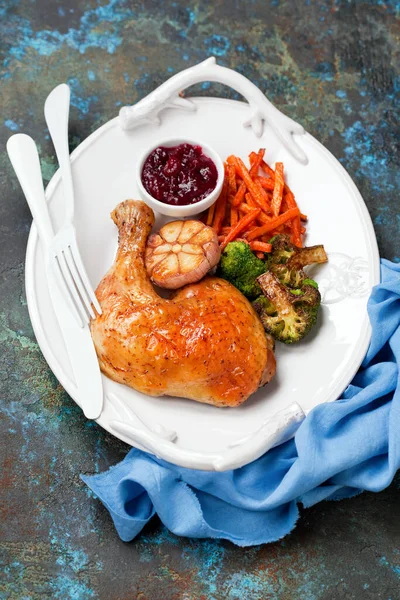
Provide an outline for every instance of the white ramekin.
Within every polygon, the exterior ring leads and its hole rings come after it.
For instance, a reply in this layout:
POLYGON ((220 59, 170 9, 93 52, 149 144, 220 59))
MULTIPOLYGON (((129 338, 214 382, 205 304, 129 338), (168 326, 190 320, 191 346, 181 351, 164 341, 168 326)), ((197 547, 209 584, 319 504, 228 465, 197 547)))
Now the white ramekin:
POLYGON ((217 152, 208 145, 198 140, 193 140, 185 138, 178 138, 174 139, 162 140, 144 151, 138 161, 136 171, 136 177, 139 190, 143 200, 155 211, 164 215, 179 218, 197 215, 210 207, 217 199, 221 191, 224 179, 224 168, 223 163, 217 152), (202 200, 193 204, 175 206, 164 203, 156 199, 148 193, 143 184, 141 178, 143 166, 146 159, 154 150, 160 146, 167 147, 173 147, 184 143, 187 143, 192 145, 201 147, 205 155, 209 157, 215 164, 217 171, 217 181, 214 190, 202 200))

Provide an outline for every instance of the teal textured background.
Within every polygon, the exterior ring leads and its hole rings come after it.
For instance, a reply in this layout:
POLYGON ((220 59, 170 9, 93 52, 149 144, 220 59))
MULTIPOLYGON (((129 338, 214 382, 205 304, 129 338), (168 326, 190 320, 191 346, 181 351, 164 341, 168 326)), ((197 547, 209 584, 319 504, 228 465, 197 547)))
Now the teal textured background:
MULTIPOLYGON (((281 110, 298 121, 332 151, 350 173, 364 197, 374 223, 381 255, 399 262, 399 59, 400 3, 395 1, 285 0, 170 2, 12 0, 0 2, 1 182, 0 223, 0 399, 1 403, 0 470, 0 598, 14 599, 205 600, 278 600, 395 599, 400 597, 399 502, 398 481, 381 494, 366 494, 340 503, 323 503, 304 512, 295 531, 281 542, 245 550, 224 542, 187 540, 174 537, 155 519, 137 540, 127 545, 118 539, 107 512, 78 478, 81 472, 96 473, 123 458, 127 447, 86 419, 51 374, 35 341, 24 296, 24 258, 31 217, 5 152, 4 143, 12 133, 22 131, 32 135, 38 143, 45 183, 51 178, 57 166, 43 117, 44 98, 55 85, 65 80, 72 89, 70 150, 100 125, 116 115, 121 105, 138 101, 172 74, 211 56, 248 76, 281 110)), ((236 97, 232 90, 205 83, 195 89, 197 94, 236 97)))

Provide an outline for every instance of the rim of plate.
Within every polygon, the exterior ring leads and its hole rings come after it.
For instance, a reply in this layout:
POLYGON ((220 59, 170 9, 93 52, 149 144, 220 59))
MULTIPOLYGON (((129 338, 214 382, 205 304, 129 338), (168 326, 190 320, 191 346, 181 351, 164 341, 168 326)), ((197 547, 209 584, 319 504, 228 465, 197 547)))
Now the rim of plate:
MULTIPOLYGON (((28 239, 25 261, 25 286, 28 310, 35 336, 45 359, 53 373, 72 399, 79 405, 74 394, 75 386, 58 361, 44 333, 36 300, 34 274, 34 259, 38 238, 36 224, 32 221, 28 239)), ((306 131, 304 135, 317 149, 321 153, 325 155, 355 199, 355 205, 361 221, 370 242, 367 247, 368 262, 371 266, 371 278, 374 286, 380 283, 380 257, 375 233, 369 212, 360 192, 347 171, 326 147, 306 131)), ((371 337, 371 328, 367 312, 366 311, 364 332, 359 340, 351 361, 346 369, 327 394, 326 403, 336 400, 353 378, 364 359, 371 337)), ((119 117, 117 116, 103 124, 80 143, 71 154, 70 158, 72 163, 91 147, 95 141, 109 129, 119 125, 119 117)), ((48 184, 45 191, 46 201, 50 204, 54 192, 62 178, 58 168, 48 184)), ((203 103, 209 102, 238 104, 246 106, 247 102, 217 97, 190 97, 193 101, 203 103)), ((122 435, 116 435, 114 431, 100 422, 101 416, 95 421, 113 435, 131 446, 128 440, 122 435)), ((169 460, 165 453, 160 451, 160 455, 164 460, 169 460)), ((209 460, 209 466, 203 466, 205 470, 210 469, 214 470, 209 460)), ((252 457, 248 462, 257 459, 259 455, 252 457)), ((206 453, 204 457, 204 464, 208 463, 206 453)))

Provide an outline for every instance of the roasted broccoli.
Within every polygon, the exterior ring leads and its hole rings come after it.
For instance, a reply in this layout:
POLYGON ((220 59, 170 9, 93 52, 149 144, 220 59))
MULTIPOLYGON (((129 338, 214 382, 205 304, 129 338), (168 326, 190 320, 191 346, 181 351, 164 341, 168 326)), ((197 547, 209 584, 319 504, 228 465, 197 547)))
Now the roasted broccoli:
POLYGON ((306 266, 312 264, 320 263, 324 263, 328 261, 328 258, 323 245, 316 245, 312 246, 303 248, 298 248, 289 259, 287 263, 287 267, 291 269, 301 269, 306 266))
POLYGON ((266 260, 268 268, 273 264, 286 264, 291 257, 299 249, 291 243, 290 238, 287 234, 279 234, 268 240, 272 247, 271 253, 268 254, 266 260))
POLYGON ((314 263, 322 263, 327 261, 327 257, 323 245, 303 248, 298 248, 291 244, 289 236, 281 234, 271 238, 272 252, 268 259, 268 270, 276 276, 281 284, 289 287, 293 293, 304 285, 306 281, 310 285, 314 286, 318 289, 316 282, 311 279, 307 279, 307 276, 303 270, 303 267, 314 263))
POLYGON ((327 262, 327 256, 325 251, 323 245, 317 245, 303 248, 299 248, 291 243, 290 238, 287 234, 278 234, 269 240, 269 242, 272 246, 272 250, 267 259, 268 263, 268 266, 279 264, 286 264, 290 268, 297 268, 299 269, 310 264, 327 262))
POLYGON ((265 261, 257 258, 253 253, 247 243, 238 241, 229 243, 222 254, 217 273, 236 287, 249 299, 253 301, 253 306, 260 317, 266 332, 272 335, 275 339, 287 344, 295 343, 304 337, 310 330, 316 321, 321 299, 317 283, 305 274, 303 267, 313 263, 326 262, 327 258, 323 245, 299 249, 292 244, 288 235, 280 234, 271 238, 272 252, 265 256, 265 261))
POLYGON ((287 344, 296 342, 303 338, 310 330, 316 321, 321 299, 316 283, 304 277, 298 288, 292 289, 280 282, 277 276, 269 271, 261 275, 257 280, 262 290, 264 295, 259 297, 253 302, 253 306, 259 316, 266 331, 272 335, 275 339, 287 344))
POLYGON ((269 271, 274 274, 281 283, 289 287, 294 289, 298 289, 301 285, 306 276, 303 270, 294 268, 292 269, 288 268, 288 266, 283 264, 271 264, 269 267, 269 271))
POLYGON ((248 299, 253 299, 261 294, 261 290, 257 282, 257 278, 266 271, 266 267, 265 263, 254 255, 247 243, 238 241, 228 243, 222 254, 217 272, 217 275, 225 279, 231 283, 245 295, 248 299))

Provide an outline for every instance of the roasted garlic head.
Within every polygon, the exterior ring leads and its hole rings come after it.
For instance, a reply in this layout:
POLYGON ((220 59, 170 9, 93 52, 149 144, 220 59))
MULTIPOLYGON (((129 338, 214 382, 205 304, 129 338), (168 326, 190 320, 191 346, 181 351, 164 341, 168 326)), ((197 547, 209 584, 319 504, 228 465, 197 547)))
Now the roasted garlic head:
POLYGON ((168 222, 156 233, 150 235, 147 242, 145 258, 147 272, 153 283, 161 288, 176 289, 188 284, 196 282, 203 278, 209 270, 217 264, 220 258, 220 251, 217 236, 214 230, 199 221, 194 220, 180 221, 168 222))

